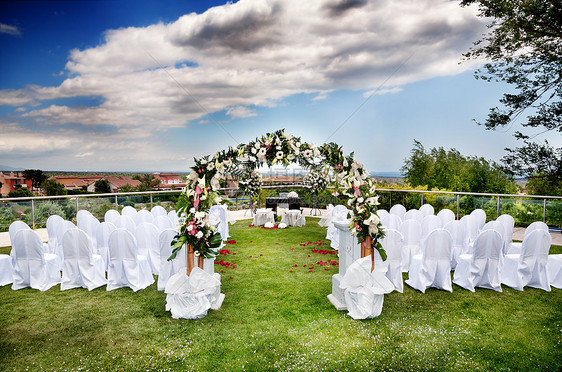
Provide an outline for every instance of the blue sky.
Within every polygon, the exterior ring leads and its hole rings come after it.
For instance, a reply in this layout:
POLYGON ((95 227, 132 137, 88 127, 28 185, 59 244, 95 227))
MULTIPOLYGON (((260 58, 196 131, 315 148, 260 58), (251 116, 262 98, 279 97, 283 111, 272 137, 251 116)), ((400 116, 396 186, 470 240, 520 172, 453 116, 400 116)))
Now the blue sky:
POLYGON ((248 141, 280 127, 310 143, 337 142, 348 153, 354 151, 357 159, 371 172, 399 171, 416 138, 427 148, 441 146, 498 161, 504 154, 504 148, 516 146, 515 126, 490 133, 472 120, 483 120, 508 86, 477 81, 472 75, 479 62, 461 62, 461 56, 485 30, 485 20, 477 17, 475 8, 461 8, 456 1, 439 0, 397 1, 333 0, 303 0, 173 1, 81 0, 75 1, 0 1, 0 165, 49 170, 104 171, 186 171, 194 158, 248 141))

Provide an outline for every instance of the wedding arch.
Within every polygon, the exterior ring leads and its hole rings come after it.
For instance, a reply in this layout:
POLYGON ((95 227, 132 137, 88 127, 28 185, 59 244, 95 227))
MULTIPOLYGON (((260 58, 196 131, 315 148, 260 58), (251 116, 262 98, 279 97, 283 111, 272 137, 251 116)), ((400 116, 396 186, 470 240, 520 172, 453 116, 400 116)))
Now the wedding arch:
POLYGON ((334 143, 323 144, 319 146, 302 141, 300 137, 293 136, 282 129, 257 138, 251 142, 217 152, 213 156, 209 155, 194 159, 194 164, 188 177, 187 183, 178 200, 176 210, 181 222, 178 232, 173 241, 173 250, 169 260, 174 259, 181 249, 187 248, 187 275, 189 276, 194 266, 194 258, 198 257, 198 267, 203 268, 203 258, 213 258, 222 241, 221 237, 209 221, 208 212, 213 205, 220 204, 222 200, 218 192, 221 180, 231 173, 253 172, 261 166, 281 165, 286 166, 292 163, 297 163, 312 172, 325 171, 335 182, 335 193, 340 193, 348 198, 347 203, 352 212, 350 227, 352 234, 356 235, 361 247, 361 257, 372 255, 372 271, 374 267, 374 252, 376 248, 383 260, 387 258, 380 241, 384 234, 381 223, 377 215, 378 198, 374 181, 359 162, 354 158, 353 153, 345 157, 340 146, 334 143))

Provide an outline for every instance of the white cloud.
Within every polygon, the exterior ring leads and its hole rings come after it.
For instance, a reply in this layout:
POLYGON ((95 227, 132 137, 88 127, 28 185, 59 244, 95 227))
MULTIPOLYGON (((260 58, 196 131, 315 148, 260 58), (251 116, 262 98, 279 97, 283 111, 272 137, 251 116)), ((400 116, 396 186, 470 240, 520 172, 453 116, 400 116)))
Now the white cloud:
MULTIPOLYGON (((43 87, 34 86, 19 90, 0 90, 0 105, 27 106, 28 111, 12 115, 41 128, 57 128, 57 133, 65 133, 53 138, 45 133, 21 132, 37 139, 38 147, 78 146, 75 154, 87 153, 81 146, 87 142, 76 136, 84 128, 111 128, 118 133, 133 133, 134 145, 158 132, 185 126, 189 121, 201 119, 209 113, 224 111, 232 118, 256 117, 256 111, 247 107, 270 107, 280 104, 284 98, 301 93, 314 94, 319 101, 340 88, 381 94, 395 92, 405 84, 440 76, 453 75, 475 67, 469 63, 458 64, 462 54, 486 29, 474 8, 461 8, 457 1, 439 0, 397 1, 391 0, 370 1, 356 0, 241 0, 236 3, 213 8, 202 14, 188 14, 169 24, 160 23, 142 28, 132 27, 106 31, 103 43, 96 47, 71 51, 66 67, 68 77, 59 86, 43 87), (64 105, 60 103, 34 108, 34 104, 58 98, 88 97, 101 97, 101 104, 91 107, 64 105), (69 129, 77 125, 82 129, 69 129)), ((109 150, 106 144, 99 142, 100 146, 109 150)))
POLYGON ((0 24, 0 33, 2 33, 15 36, 21 36, 21 32, 20 31, 17 27, 1 23, 0 24))

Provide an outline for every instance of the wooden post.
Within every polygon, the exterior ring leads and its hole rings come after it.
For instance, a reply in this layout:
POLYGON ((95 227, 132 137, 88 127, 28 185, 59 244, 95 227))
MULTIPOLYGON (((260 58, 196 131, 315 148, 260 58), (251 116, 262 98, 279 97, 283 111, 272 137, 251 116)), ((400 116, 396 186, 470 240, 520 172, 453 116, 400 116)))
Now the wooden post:
POLYGON ((370 254, 372 263, 371 272, 374 270, 374 250, 372 247, 372 238, 368 235, 365 240, 361 245, 361 256, 362 258, 368 256, 370 254))
POLYGON ((188 276, 190 275, 194 265, 194 251, 192 246, 188 244, 187 247, 187 270, 186 272, 188 276))
POLYGON ((198 256, 198 267, 201 269, 203 269, 204 260, 202 256, 198 256))

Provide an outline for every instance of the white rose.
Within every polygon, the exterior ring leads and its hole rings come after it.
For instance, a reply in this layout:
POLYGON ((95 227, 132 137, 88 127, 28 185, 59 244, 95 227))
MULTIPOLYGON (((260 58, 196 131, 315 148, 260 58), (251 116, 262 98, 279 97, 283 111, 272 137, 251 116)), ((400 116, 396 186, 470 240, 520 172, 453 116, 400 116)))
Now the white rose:
POLYGON ((358 203, 363 203, 364 199, 363 197, 359 197, 357 200, 358 203))
POLYGON ((256 154, 257 153, 257 149, 256 148, 252 148, 251 150, 252 154, 256 154))
POLYGON ((278 150, 281 150, 283 148, 280 146, 276 146, 277 151, 278 150))
POLYGON ((195 234, 195 235, 197 239, 201 239, 203 236, 203 232, 199 231, 195 234))

